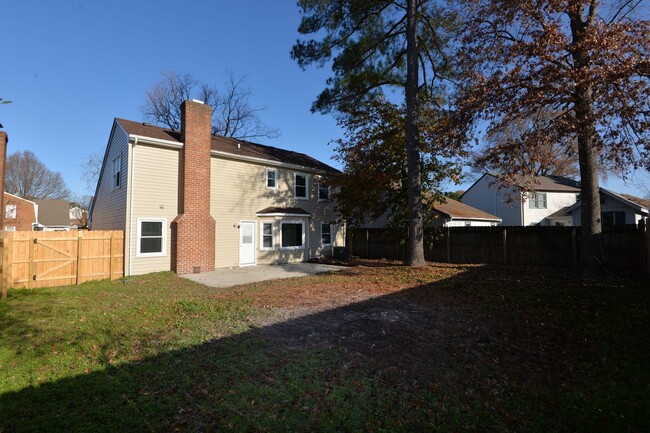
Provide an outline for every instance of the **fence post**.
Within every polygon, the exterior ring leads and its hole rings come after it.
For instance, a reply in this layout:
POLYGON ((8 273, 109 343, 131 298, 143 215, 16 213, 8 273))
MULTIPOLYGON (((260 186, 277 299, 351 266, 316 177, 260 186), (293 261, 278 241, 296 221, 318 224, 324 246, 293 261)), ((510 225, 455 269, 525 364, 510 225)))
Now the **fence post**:
POLYGON ((370 254, 369 253, 369 229, 366 229, 366 237, 365 241, 366 253, 366 258, 369 258, 370 254))
POLYGON ((76 278, 76 285, 82 284, 81 283, 81 273, 82 265, 81 267, 82 254, 82 250, 83 232, 79 230, 77 232, 77 252, 76 263, 77 267, 76 278))
POLYGON ((28 266, 29 268, 29 273, 27 281, 27 288, 31 288, 35 279, 35 266, 34 261, 35 249, 38 239, 30 236, 29 247, 29 262, 28 266))
POLYGON ((3 263, 3 283, 4 295, 6 295, 8 289, 12 287, 13 283, 13 235, 12 231, 4 234, 4 240, 3 263))
POLYGON ((114 243, 115 235, 114 231, 111 231, 110 242, 109 257, 110 255, 109 262, 109 279, 112 280, 114 279, 113 271, 114 263, 113 265, 114 259, 114 243))
POLYGON ((7 246, 8 242, 6 238, 3 238, 0 233, 0 243, 1 247, 0 250, 2 265, 2 278, 0 281, 0 285, 1 299, 7 299, 7 292, 8 288, 7 281, 7 273, 8 269, 7 262, 7 246))
POLYGON ((646 218, 645 222, 646 248, 646 261, 647 271, 649 275, 650 273, 650 218, 646 218))
POLYGON ((446 250, 447 248, 447 263, 451 263, 451 231, 449 225, 447 228, 446 250))
POLYGON ((577 241, 576 230, 574 226, 571 230, 571 242, 572 254, 573 266, 576 270, 579 266, 578 262, 577 247, 577 241))
POLYGON ((502 237, 503 253, 503 263, 507 265, 508 263, 507 244, 507 231, 506 227, 503 227, 502 237))
POLYGON ((354 252, 354 236, 356 229, 352 229, 350 232, 350 250, 349 254, 352 256, 355 255, 354 252))

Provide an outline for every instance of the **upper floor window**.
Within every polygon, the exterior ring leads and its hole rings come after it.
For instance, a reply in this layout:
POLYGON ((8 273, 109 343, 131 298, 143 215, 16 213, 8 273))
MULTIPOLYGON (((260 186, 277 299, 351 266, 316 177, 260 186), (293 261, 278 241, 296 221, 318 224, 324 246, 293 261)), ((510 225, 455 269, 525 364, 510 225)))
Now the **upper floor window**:
POLYGON ((270 189, 275 189, 277 188, 278 174, 276 169, 272 169, 268 168, 266 170, 266 187, 270 189))
POLYGON ((6 205, 5 210, 5 218, 10 219, 15 219, 16 217, 16 205, 6 205))
POLYGON ((531 193, 529 196, 529 209, 547 209, 547 193, 537 192, 539 193, 531 193))
POLYGON ((113 173, 112 184, 114 189, 122 187, 121 186, 121 156, 117 156, 113 161, 113 173))
POLYGON ((308 184, 307 175, 295 173, 294 178, 294 194, 295 198, 302 199, 307 199, 308 184))
POLYGON ((318 194, 318 199, 321 201, 325 201, 329 200, 330 196, 330 187, 321 182, 319 183, 318 194))

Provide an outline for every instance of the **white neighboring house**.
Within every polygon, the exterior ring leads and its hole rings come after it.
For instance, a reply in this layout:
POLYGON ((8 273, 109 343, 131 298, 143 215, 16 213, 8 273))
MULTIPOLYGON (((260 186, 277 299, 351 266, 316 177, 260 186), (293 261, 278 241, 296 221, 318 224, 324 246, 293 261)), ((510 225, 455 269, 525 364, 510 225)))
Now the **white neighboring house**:
MULTIPOLYGON (((600 187, 601 221, 603 227, 616 225, 631 224, 637 225, 639 221, 649 216, 650 201, 626 194, 619 194, 600 187)), ((565 214, 572 219, 572 223, 575 227, 581 225, 581 207, 579 202, 566 209, 565 214)))
POLYGON ((527 226, 540 225, 544 226, 557 225, 571 225, 571 218, 563 214, 579 200, 580 190, 578 182, 572 179, 556 176, 539 176, 523 179, 519 185, 507 187, 503 186, 495 175, 486 172, 460 197, 463 203, 494 215, 502 219, 501 225, 508 226, 527 226), (535 193, 524 193, 524 186, 535 190, 535 193))

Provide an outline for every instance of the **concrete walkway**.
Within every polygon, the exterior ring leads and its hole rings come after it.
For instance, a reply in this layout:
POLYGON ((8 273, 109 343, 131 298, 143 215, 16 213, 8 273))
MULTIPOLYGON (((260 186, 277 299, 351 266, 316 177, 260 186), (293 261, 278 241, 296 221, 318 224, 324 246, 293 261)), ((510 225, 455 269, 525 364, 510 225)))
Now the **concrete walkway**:
POLYGON ((328 272, 338 272, 346 267, 340 266, 303 262, 305 263, 296 263, 276 265, 261 265, 245 267, 217 268, 215 271, 196 274, 181 275, 183 277, 210 287, 219 288, 224 288, 239 285, 263 281, 306 276, 328 272))

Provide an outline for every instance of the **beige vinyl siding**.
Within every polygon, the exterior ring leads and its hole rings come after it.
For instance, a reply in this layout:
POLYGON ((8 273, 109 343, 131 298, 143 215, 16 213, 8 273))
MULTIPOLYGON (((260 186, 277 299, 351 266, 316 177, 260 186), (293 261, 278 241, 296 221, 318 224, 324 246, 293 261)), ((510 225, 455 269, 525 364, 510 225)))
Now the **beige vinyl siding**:
POLYGON ((178 209, 178 196, 179 150, 152 146, 139 143, 133 146, 132 157, 133 170, 132 183, 132 208, 130 225, 132 229, 128 240, 129 248, 130 270, 127 266, 127 273, 131 275, 145 274, 145 273, 171 270, 171 223, 177 215, 178 209), (166 255, 162 257, 137 257, 138 219, 165 219, 166 241, 166 255))
POLYGON ((336 224, 332 226, 333 245, 325 248, 321 248, 320 222, 325 221, 334 221, 337 217, 333 210, 333 202, 319 202, 317 198, 317 178, 308 170, 293 170, 271 164, 260 164, 235 160, 220 156, 212 156, 211 201, 211 213, 216 222, 216 267, 239 266, 239 230, 236 226, 242 221, 255 221, 256 264, 263 264, 302 261, 322 255, 331 255, 332 247, 344 245, 344 232, 342 227, 336 224), (281 220, 304 220, 307 231, 305 238, 305 249, 280 249, 281 220), (275 216, 256 216, 257 212, 269 206, 302 208, 311 214, 311 218, 292 216, 282 218, 275 216), (260 221, 274 221, 274 249, 270 251, 260 250, 260 221), (309 200, 294 198, 294 173, 306 174, 308 178, 309 200), (266 188, 266 168, 277 168, 277 189, 266 188))
POLYGON ((115 122, 113 127, 107 148, 107 154, 105 158, 103 169, 100 175, 99 184, 95 199, 95 205, 92 211, 92 229, 97 230, 125 230, 126 226, 127 188, 128 181, 127 177, 128 155, 128 137, 124 130, 115 122), (122 167, 121 172, 121 187, 117 189, 113 188, 113 161, 117 156, 121 156, 122 167))

